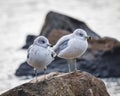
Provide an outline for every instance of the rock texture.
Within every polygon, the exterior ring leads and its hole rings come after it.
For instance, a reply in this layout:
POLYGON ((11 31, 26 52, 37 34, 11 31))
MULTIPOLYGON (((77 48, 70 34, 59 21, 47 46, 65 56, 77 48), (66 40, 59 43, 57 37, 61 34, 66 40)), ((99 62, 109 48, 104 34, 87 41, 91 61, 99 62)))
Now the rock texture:
POLYGON ((46 17, 45 22, 42 28, 40 35, 44 35, 44 36, 48 37, 50 32, 52 32, 53 29, 60 29, 65 30, 70 32, 70 33, 74 31, 75 29, 80 28, 84 29, 87 33, 89 35, 96 38, 97 39, 101 37, 94 32, 82 21, 80 21, 78 20, 65 15, 54 12, 52 12, 52 11, 48 13, 46 17))
POLYGON ((86 72, 81 72, 77 71, 79 72, 67 73, 51 73, 47 75, 48 79, 47 80, 43 80, 43 76, 38 78, 39 81, 36 83, 35 84, 35 80, 29 82, 19 86, 13 89, 12 89, 5 93, 1 94, 1 96, 110 96, 106 89, 105 84, 99 79, 86 72))
MULTIPOLYGON (((89 41, 89 47, 85 54, 80 58, 77 59, 77 61, 78 69, 81 70, 86 71, 98 77, 120 77, 120 70, 119 72, 120 64, 120 42, 111 38, 102 38, 98 40, 89 41)), ((54 61, 49 65, 47 71, 45 72, 49 73, 55 71, 64 72, 68 72, 67 61, 63 59, 56 57, 54 61)), ((29 66, 25 61, 24 63, 20 65, 20 66, 17 70, 15 74, 18 76, 27 76, 31 75, 34 76, 33 69, 33 68, 29 66)), ((71 64, 71 68, 73 72, 74 66, 74 64, 71 64)), ((39 75, 43 74, 42 70, 40 73, 39 71, 39 75)))
POLYGON ((71 33, 68 31, 63 30, 59 29, 55 29, 50 32, 48 37, 47 37, 49 41, 52 45, 55 45, 58 40, 58 38, 59 40, 62 36, 67 35, 71 33))
MULTIPOLYGON (((116 40, 113 38, 106 37, 102 38, 91 30, 86 24, 82 22, 72 18, 58 13, 50 12, 49 12, 46 17, 45 22, 40 35, 44 35, 45 36, 49 39, 50 43, 54 45, 61 36, 69 34, 76 28, 82 28, 88 32, 88 34, 92 35, 94 39, 90 40, 89 41, 89 47, 87 51, 82 57, 77 59, 78 69, 81 70, 89 72, 94 75, 98 77, 120 77, 120 70, 119 72, 120 64, 120 42, 116 40)), ((56 57, 56 59, 48 66, 47 73, 53 72, 55 71, 64 72, 68 72, 67 63, 67 61, 63 59, 56 57)), ((17 76, 28 76, 30 75, 34 76, 33 69, 33 68, 29 66, 26 62, 23 62, 17 70, 15 74, 17 76)), ((36 36, 28 36, 27 40, 26 41, 26 46, 23 48, 28 48, 30 44, 32 44, 33 41, 36 36)), ((71 63, 71 67, 72 71, 74 69, 74 65, 72 64, 71 63)), ((39 72, 39 75, 43 74, 43 72, 39 72)))
POLYGON ((90 60, 85 60, 87 59, 82 60, 78 60, 78 69, 79 69, 89 72, 98 77, 106 78, 107 77, 120 77, 120 70, 119 72, 120 64, 120 59, 119 61, 120 55, 120 46, 117 46, 112 49, 113 50, 106 51, 102 54, 99 56, 97 56, 97 57, 90 60))
POLYGON ((29 46, 33 43, 34 39, 38 36, 32 35, 28 35, 26 39, 26 44, 21 48, 25 49, 29 48, 29 46))

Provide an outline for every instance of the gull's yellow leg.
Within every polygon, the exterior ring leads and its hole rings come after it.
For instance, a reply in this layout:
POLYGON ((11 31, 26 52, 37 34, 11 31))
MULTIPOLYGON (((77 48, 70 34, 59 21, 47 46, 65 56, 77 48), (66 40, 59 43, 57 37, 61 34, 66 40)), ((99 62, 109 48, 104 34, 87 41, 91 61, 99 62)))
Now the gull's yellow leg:
POLYGON ((68 60, 68 64, 69 74, 71 71, 70 64, 70 60, 68 60))
POLYGON ((77 68, 76 59, 74 59, 75 71, 77 71, 77 68))
POLYGON ((38 82, 37 77, 37 70, 34 68, 35 80, 36 78, 36 84, 38 82))
POLYGON ((47 79, 46 72, 47 67, 45 67, 44 70, 44 80, 46 80, 47 79))

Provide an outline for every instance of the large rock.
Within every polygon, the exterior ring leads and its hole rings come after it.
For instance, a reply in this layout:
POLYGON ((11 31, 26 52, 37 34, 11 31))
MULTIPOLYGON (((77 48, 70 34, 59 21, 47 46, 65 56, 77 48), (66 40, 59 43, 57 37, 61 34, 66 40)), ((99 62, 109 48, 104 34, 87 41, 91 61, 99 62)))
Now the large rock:
MULTIPOLYGON (((54 61, 47 67, 46 73, 55 72, 68 72, 67 61, 63 59, 56 57, 54 61)), ((35 75, 33 69, 34 68, 30 66, 26 63, 28 62, 23 62, 16 71, 15 74, 17 76, 34 76, 35 75)), ((44 71, 39 71, 38 74, 39 75, 45 74, 42 72, 44 71)), ((74 67, 73 63, 71 66, 72 72, 74 68, 74 67)))
MULTIPOLYGON (((77 59, 78 68, 79 70, 83 70, 89 72, 94 75, 100 77, 120 77, 120 70, 119 72, 120 64, 120 59, 119 61, 120 55, 120 42, 112 38, 106 37, 102 38, 92 31, 91 30, 86 24, 82 22, 67 16, 52 12, 49 12, 45 20, 45 23, 43 27, 40 35, 44 35, 45 36, 49 39, 50 43, 54 45, 61 36, 69 34, 76 28, 82 28, 88 32, 88 34, 92 35, 94 39, 90 40, 89 41, 89 45, 88 49, 85 54, 81 57, 77 59)), ((48 66, 47 73, 53 72, 55 71, 64 72, 68 72, 67 63, 67 61, 63 59, 56 57, 56 59, 48 66)), ((31 75, 34 76, 33 69, 33 68, 29 66, 25 61, 24 63, 20 65, 15 74, 17 76, 27 76, 31 75)), ((32 43, 34 39, 37 36, 28 36, 29 38, 28 37, 26 41, 27 47, 26 47, 27 49, 30 44, 30 41, 32 43), (28 41, 29 43, 27 43, 28 41)), ((72 71, 74 69, 74 65, 72 64, 71 63, 71 67, 72 71)), ((41 72, 37 73, 40 75, 43 74, 42 70, 41 72)))
POLYGON ((81 72, 77 71, 79 72, 69 73, 52 73, 47 75, 48 80, 43 80, 44 76, 38 78, 39 81, 36 83, 35 84, 35 80, 29 82, 12 89, 0 95, 3 96, 110 96, 106 89, 105 85, 102 80, 99 79, 86 72, 81 72))
POLYGON ((109 77, 120 77, 120 69, 119 71, 120 65, 120 46, 117 46, 112 49, 113 50, 106 51, 100 56, 97 55, 96 58, 89 60, 83 59, 85 60, 78 60, 78 68, 85 71, 89 72, 98 77, 103 77, 101 78, 106 77, 104 78, 109 77))
POLYGON ((50 32, 51 32, 55 29, 58 29, 65 30, 71 33, 71 31, 72 33, 75 29, 80 28, 84 29, 87 33, 87 34, 92 36, 93 37, 97 39, 101 37, 94 32, 82 21, 80 21, 76 19, 72 18, 68 16, 64 15, 54 12, 53 13, 52 11, 48 13, 46 17, 45 22, 42 28, 40 35, 44 35, 44 36, 48 37, 50 32))
MULTIPOLYGON (((120 70, 119 72, 120 64, 120 42, 114 39, 106 37, 107 38, 102 38, 97 40, 93 40, 89 41, 89 47, 85 54, 80 58, 77 59, 78 69, 81 70, 86 71, 98 77, 120 77, 120 70)), ((63 72, 68 72, 67 61, 63 59, 56 57, 54 61, 49 65, 47 70, 46 72, 48 73, 56 71, 63 72)), ((31 75, 34 76, 33 69, 33 68, 29 66, 25 61, 24 63, 20 65, 20 66, 17 70, 15 74, 18 76, 27 76, 31 75)), ((71 64, 71 68, 73 72, 74 69, 74 64, 71 64)), ((41 72, 37 73, 40 75, 43 74, 42 70, 41 72)))
POLYGON ((85 54, 80 58, 82 59, 78 59, 78 69, 83 70, 89 72, 98 77, 120 77, 120 70, 119 72, 120 64, 120 42, 112 38, 108 38, 108 37, 106 38, 102 38, 98 40, 93 40, 89 42, 89 46, 90 45, 88 49, 85 54))
POLYGON ((26 43, 25 41, 26 44, 21 48, 26 49, 33 43, 34 39, 38 36, 32 35, 28 35, 26 38, 26 43))
MULTIPOLYGON (((52 42, 53 45, 54 43, 55 45, 56 41, 62 36, 68 34, 68 32, 71 33, 76 29, 78 28, 82 28, 83 29, 87 31, 85 32, 89 33, 87 34, 97 39, 98 39, 101 37, 98 35, 87 26, 85 22, 84 24, 84 22, 73 18, 68 16, 64 15, 54 12, 50 11, 47 15, 45 19, 45 22, 39 35, 43 35, 47 37, 49 37, 49 35, 52 36, 50 35, 57 34, 54 36, 57 36, 55 40, 57 40, 55 41, 54 41, 55 43, 52 42), (62 31, 66 31, 65 33, 63 32, 63 34, 61 33, 61 29, 62 31)), ((31 35, 29 36, 28 34, 26 41, 26 46, 25 44, 23 48, 26 49, 32 44, 34 39, 35 39, 35 36, 32 37, 31 35)), ((49 41, 51 42, 51 40, 49 41)))

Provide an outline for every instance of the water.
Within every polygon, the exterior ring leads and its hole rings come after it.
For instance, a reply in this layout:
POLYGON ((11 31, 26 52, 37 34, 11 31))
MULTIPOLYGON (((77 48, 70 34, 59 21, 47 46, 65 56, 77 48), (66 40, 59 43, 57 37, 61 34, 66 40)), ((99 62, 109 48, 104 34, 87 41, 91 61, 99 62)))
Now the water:
MULTIPOLYGON (((92 29, 100 35, 103 36, 108 36, 113 37, 119 40, 120 40, 120 31, 119 33, 120 27, 120 0, 69 0, 68 2, 64 0, 12 0, 0 0, 0 45, 1 43, 0 50, 0 55, 1 53, 0 60, 0 93, 5 92, 5 91, 14 87, 30 80, 31 79, 25 79, 24 77, 20 78, 14 76, 15 71, 18 67, 20 63, 24 61, 26 58, 26 51, 20 49, 23 44, 24 46, 26 36, 29 34, 33 34, 38 35, 40 31, 42 25, 44 21, 46 15, 48 11, 53 10, 76 18, 85 21, 89 26, 92 29)), ((120 79, 117 79, 111 78, 109 79, 103 79, 103 80, 106 84, 108 90, 112 96, 120 96, 120 79)))

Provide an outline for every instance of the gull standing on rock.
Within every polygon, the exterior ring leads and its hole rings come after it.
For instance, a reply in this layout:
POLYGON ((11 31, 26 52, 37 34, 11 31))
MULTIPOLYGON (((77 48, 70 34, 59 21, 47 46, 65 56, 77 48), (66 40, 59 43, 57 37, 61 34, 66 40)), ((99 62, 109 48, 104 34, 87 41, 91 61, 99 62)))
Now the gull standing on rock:
POLYGON ((77 71, 76 58, 77 58, 84 54, 88 47, 88 44, 87 39, 91 37, 87 35, 86 31, 85 31, 82 29, 76 29, 72 34, 66 35, 60 38, 56 44, 56 45, 53 46, 53 49, 56 53, 58 57, 63 58, 68 60, 68 65, 69 71, 70 73, 70 59, 73 59, 74 61, 75 67, 75 71, 77 71))
POLYGON ((40 36, 36 38, 33 43, 28 49, 27 59, 27 63, 31 66, 35 68, 34 69, 36 80, 37 82, 37 70, 44 70, 44 74, 45 73, 45 69, 47 69, 47 65, 48 65, 53 61, 55 56, 55 52, 50 48, 50 44, 47 38, 43 36, 40 36))

